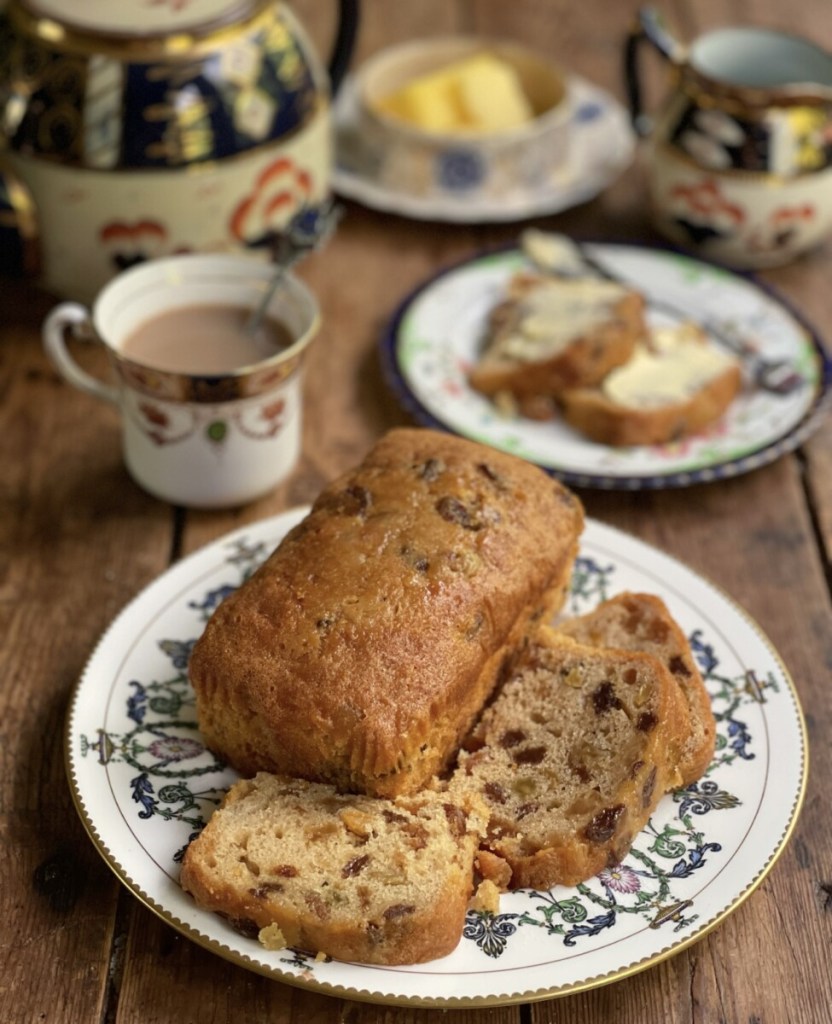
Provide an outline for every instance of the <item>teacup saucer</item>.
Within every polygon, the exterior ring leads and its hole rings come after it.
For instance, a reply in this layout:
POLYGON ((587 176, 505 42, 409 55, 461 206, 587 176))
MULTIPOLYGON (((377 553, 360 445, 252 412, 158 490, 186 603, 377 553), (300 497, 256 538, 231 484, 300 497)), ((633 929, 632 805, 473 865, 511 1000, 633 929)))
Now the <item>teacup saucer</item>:
POLYGON ((613 182, 626 168, 634 157, 635 139, 625 110, 611 94, 579 76, 570 76, 568 83, 572 108, 572 145, 567 161, 544 187, 531 191, 521 189, 498 199, 467 199, 456 196, 419 196, 396 190, 378 181, 373 174, 373 155, 357 130, 358 100, 354 78, 345 79, 334 105, 336 140, 336 166, 333 173, 333 188, 342 196, 374 209, 416 219, 463 223, 510 222, 561 211, 588 201, 613 182))

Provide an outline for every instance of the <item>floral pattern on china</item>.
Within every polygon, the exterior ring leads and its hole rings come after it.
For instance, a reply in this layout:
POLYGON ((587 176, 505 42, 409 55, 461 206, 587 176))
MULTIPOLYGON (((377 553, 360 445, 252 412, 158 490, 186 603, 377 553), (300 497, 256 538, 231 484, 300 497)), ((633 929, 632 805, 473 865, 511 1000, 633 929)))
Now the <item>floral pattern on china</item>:
POLYGON ((673 241, 733 266, 752 267, 781 264, 818 244, 832 229, 832 55, 809 41, 788 34, 755 27, 717 29, 684 46, 673 37, 654 10, 644 9, 627 43, 628 90, 636 127, 650 138, 648 165, 655 221, 660 230, 673 241), (653 123, 642 108, 638 61, 641 41, 648 40, 672 66, 674 86, 653 123))
MULTIPOLYGON (((67 5, 54 0, 11 0, 0 36, 0 112, 5 128, 8 171, 22 188, 16 216, 37 222, 37 243, 44 284, 55 293, 87 302, 116 272, 148 258, 190 251, 222 252, 262 247, 300 208, 322 203, 328 194, 332 159, 330 132, 330 81, 288 6, 275 0, 155 0, 67 5), (194 39, 186 49, 164 45, 170 34, 194 39), (41 26, 57 23, 62 31, 44 32, 41 26)), ((344 69, 354 32, 341 33, 330 67, 344 69)))
POLYGON ((248 577, 305 512, 302 508, 239 530, 180 562, 139 597, 110 627, 86 670, 74 700, 67 733, 71 784, 87 828, 120 878, 171 925, 225 957, 278 979, 331 994, 451 1008, 464 998, 492 1006, 525 995, 555 995, 612 980, 688 944, 732 910, 762 878, 781 850, 796 820, 805 781, 805 733, 795 693, 781 662, 752 622, 720 592, 667 556, 590 519, 573 575, 568 613, 581 613, 623 589, 649 591, 665 598, 688 637, 712 699, 718 734, 716 755, 703 780, 664 798, 625 860, 575 888, 556 887, 548 892, 524 891, 504 896, 498 913, 469 912, 462 941, 451 956, 423 966, 383 970, 321 959, 299 950, 266 951, 256 940, 238 935, 226 921, 198 908, 177 884, 181 856, 236 776, 220 764, 202 742, 186 669, 191 648, 216 606, 248 577))

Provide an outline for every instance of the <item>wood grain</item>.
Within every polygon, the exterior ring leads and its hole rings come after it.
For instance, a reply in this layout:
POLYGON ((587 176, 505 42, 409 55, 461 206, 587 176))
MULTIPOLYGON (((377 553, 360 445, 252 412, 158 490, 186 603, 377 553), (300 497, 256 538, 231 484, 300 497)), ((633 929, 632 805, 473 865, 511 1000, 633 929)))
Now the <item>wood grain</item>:
MULTIPOLYGON (((240 525, 312 500, 322 484, 355 462, 386 428, 409 421, 384 384, 377 355, 379 337, 402 298, 440 268, 515 236, 517 225, 457 226, 413 222, 347 204, 347 216, 330 246, 300 270, 320 300, 324 322, 308 363, 302 460, 293 476, 273 494, 240 510, 184 514, 155 501, 132 484, 122 466, 115 412, 62 383, 41 352, 38 327, 53 300, 26 281, 0 279, 0 823, 4 874, 0 894, 0 1021, 111 1024, 185 1024, 189 1022, 419 1024, 450 1020, 448 1012, 384 1007, 338 1000, 282 985, 227 963, 174 932, 117 884, 96 852, 75 813, 64 776, 62 733, 71 690, 103 629, 129 600, 176 559, 240 525)), ((832 832, 828 793, 832 778, 832 606, 832 441, 828 422, 801 451, 732 481, 665 492, 619 493, 581 492, 588 514, 653 543, 710 579, 747 610, 780 653, 806 709, 811 759, 807 800, 791 842, 761 887, 711 933, 680 954, 632 978, 582 994, 525 1006, 453 1012, 459 1024, 599 1024, 614 1020, 623 1024, 826 1024, 832 1000, 828 955, 832 938, 832 832)), ((623 98, 621 44, 638 4, 576 4, 561 0, 421 0, 418 4, 365 0, 358 59, 398 40, 450 31, 521 39, 623 98)), ((832 50, 832 25, 826 0, 804 0, 784 7, 771 0, 668 0, 663 9, 685 39, 720 24, 750 22, 805 33, 832 50)), ((535 222, 585 238, 657 241, 649 222, 642 152, 614 186, 589 204, 535 222)), ((826 337, 832 337, 829 244, 793 264, 760 276, 826 337)), ((323 52, 332 36, 335 4, 298 0, 294 6, 323 52)), ((645 60, 649 102, 659 102, 667 72, 658 60, 645 60)), ((84 351, 81 358, 98 373, 107 372, 99 355, 84 351)))

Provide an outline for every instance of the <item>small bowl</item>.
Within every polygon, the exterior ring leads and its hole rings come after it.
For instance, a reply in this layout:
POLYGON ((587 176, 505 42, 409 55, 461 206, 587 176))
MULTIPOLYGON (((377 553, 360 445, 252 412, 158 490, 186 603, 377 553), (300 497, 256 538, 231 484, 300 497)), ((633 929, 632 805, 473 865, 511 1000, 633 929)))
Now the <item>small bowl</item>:
POLYGON ((567 160, 569 142, 570 104, 565 78, 557 66, 526 48, 515 44, 474 37, 442 37, 415 41, 379 52, 359 69, 357 80, 359 109, 358 124, 363 146, 368 153, 372 177, 384 187, 420 198, 455 197, 464 200, 495 200, 518 191, 533 191, 546 185, 567 160), (485 50, 512 66, 536 115, 531 121, 512 129, 486 134, 428 132, 380 111, 376 103, 413 79, 485 50))

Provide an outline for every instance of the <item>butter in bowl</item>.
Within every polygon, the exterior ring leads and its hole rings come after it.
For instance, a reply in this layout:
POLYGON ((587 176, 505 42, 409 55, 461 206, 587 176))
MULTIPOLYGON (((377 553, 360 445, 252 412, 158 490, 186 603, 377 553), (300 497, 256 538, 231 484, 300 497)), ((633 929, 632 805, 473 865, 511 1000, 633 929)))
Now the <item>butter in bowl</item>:
POLYGON ((371 150, 375 178, 380 185, 421 198, 458 198, 462 201, 498 200, 518 190, 534 190, 545 186, 567 161, 570 112, 569 96, 564 75, 556 65, 527 48, 512 43, 462 36, 420 40, 387 49, 365 62, 358 72, 359 123, 363 145, 371 150))

